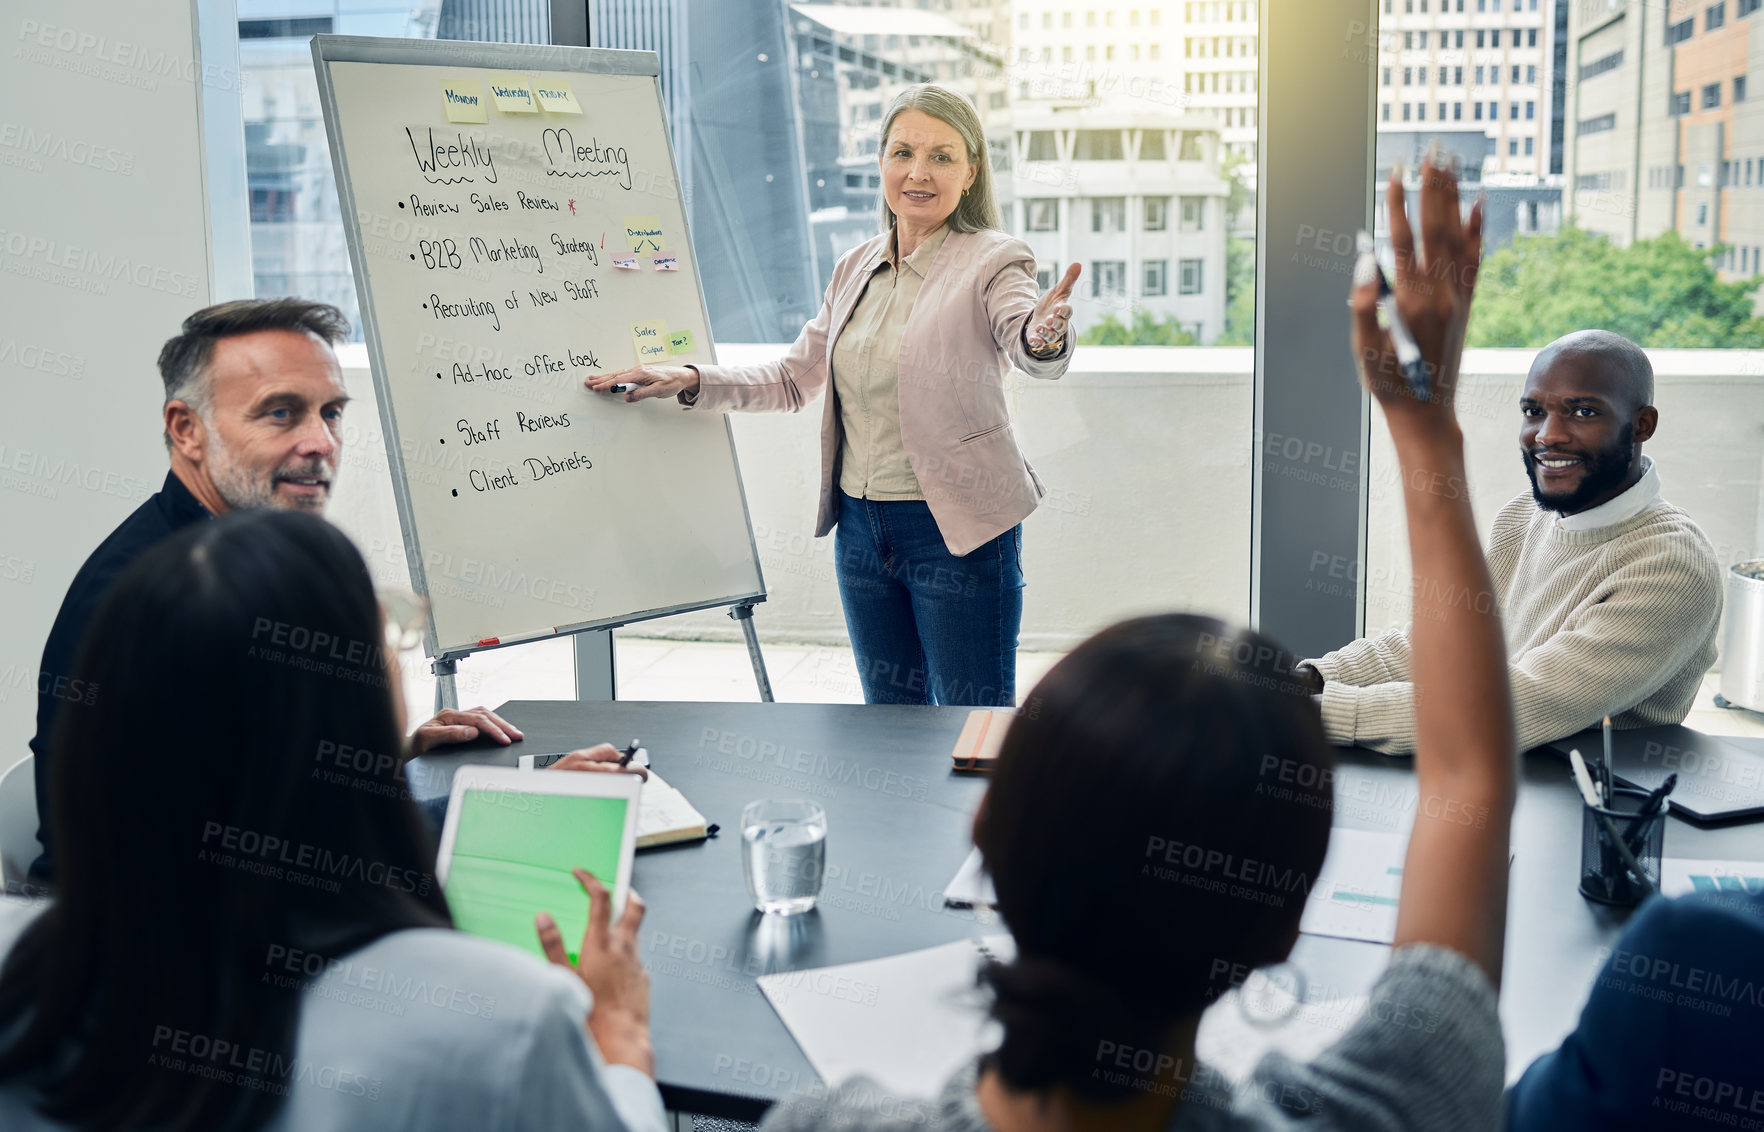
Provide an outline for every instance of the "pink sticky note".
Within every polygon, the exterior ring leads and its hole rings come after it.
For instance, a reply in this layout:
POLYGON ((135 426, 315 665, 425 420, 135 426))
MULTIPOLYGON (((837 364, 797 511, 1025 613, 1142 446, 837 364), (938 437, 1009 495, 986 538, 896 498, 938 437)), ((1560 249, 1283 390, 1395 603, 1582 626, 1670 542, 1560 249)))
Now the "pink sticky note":
POLYGON ((612 264, 616 269, 627 270, 639 270, 638 256, 626 254, 624 255, 614 255, 611 260, 612 264))
POLYGON ((678 271, 677 255, 673 253, 658 252, 653 257, 653 265, 655 271, 678 271))

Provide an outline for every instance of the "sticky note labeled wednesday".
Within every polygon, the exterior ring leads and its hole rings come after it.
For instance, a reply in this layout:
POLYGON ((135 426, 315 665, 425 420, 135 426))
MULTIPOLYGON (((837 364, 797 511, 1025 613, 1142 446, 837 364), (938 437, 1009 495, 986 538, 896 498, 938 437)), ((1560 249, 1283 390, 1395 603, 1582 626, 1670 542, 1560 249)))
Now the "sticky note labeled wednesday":
POLYGON ((551 113, 582 114, 583 110, 575 95, 567 79, 553 76, 535 79, 533 89, 543 110, 551 113))
POLYGON ((679 270, 677 255, 673 253, 658 253, 653 256, 653 266, 655 271, 675 271, 679 270))
POLYGON ((655 319, 632 324, 633 341, 636 348, 637 360, 639 364, 649 364, 665 360, 669 356, 668 333, 665 319, 655 319))
POLYGON ((614 254, 611 258, 613 268, 621 270, 639 270, 638 256, 631 254, 614 254))
POLYGON ((488 76, 489 89, 496 108, 501 112, 512 113, 537 113, 540 107, 525 78, 519 75, 493 73, 488 76))
POLYGON ((635 253, 665 251, 665 244, 659 218, 655 216, 632 216, 625 219, 626 234, 629 250, 635 253))
POLYGON ((483 92, 479 84, 473 80, 441 80, 441 85, 447 121, 457 123, 487 123, 488 119, 483 92))
POLYGON ((667 340, 670 353, 677 355, 689 352, 693 349, 693 339, 690 329, 670 333, 667 340))

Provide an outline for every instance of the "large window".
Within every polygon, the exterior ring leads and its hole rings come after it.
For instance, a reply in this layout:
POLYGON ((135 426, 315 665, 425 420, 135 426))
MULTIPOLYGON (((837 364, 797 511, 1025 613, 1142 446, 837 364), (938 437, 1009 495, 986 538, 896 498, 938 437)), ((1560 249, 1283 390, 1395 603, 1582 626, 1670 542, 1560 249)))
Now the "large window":
POLYGON ((1091 199, 1091 231, 1098 233, 1126 232, 1126 197, 1099 197, 1091 199))
MULTIPOLYGON (((1393 160, 1412 167, 1431 141, 1460 156, 1464 169, 1496 169, 1487 151, 1537 153, 1528 176, 1508 169, 1466 187, 1485 194, 1488 226, 1457 401, 1465 437, 1472 502, 1485 535, 1503 505, 1528 506, 1534 491, 1521 446, 1520 396, 1539 350, 1566 334, 1590 328, 1614 331, 1641 345, 1653 359, 1658 431, 1642 448, 1659 472, 1664 499, 1688 513, 1712 543, 1722 568, 1764 552, 1764 382, 1753 359, 1764 344, 1764 321, 1757 317, 1764 224, 1739 207, 1764 157, 1717 126, 1680 125, 1672 119, 1722 108, 1724 86, 1738 101, 1745 86, 1726 87, 1764 60, 1740 39, 1743 56, 1692 72, 1683 47, 1673 54, 1683 89, 1660 97, 1615 99, 1608 84, 1632 81, 1635 62, 1617 48, 1620 38, 1599 32, 1574 78, 1590 84, 1578 92, 1544 64, 1539 86, 1564 93, 1566 186, 1540 166, 1550 150, 1551 104, 1534 117, 1543 142, 1506 136, 1507 122, 1480 122, 1482 137, 1379 124, 1379 162, 1370 187, 1381 247, 1389 237, 1382 192, 1393 160)), ((1411 603, 1402 495, 1396 461, 1381 421, 1371 428, 1364 608, 1368 633, 1407 623, 1411 603)), ((1668 47, 1702 32, 1701 20, 1664 25, 1664 11, 1690 13, 1689 4, 1646 7, 1650 36, 1665 26, 1668 47)), ((1720 727, 1721 715, 1710 707, 1719 676, 1710 674, 1697 698, 1692 725, 1720 727)), ((1710 28, 1722 25, 1718 5, 1706 9, 1710 28)))
MULTIPOLYGON (((1246 0, 1196 5, 1196 21, 1179 5, 1015 5, 878 0, 877 4, 728 4, 699 0, 587 0, 596 46, 655 51, 714 340, 729 358, 774 356, 816 314, 838 259, 878 233, 880 131, 890 102, 910 85, 931 80, 952 87, 977 109, 1003 223, 1032 249, 1038 288, 1049 289, 1073 263, 1082 267, 1071 331, 1080 344, 1075 381, 1014 383, 1006 394, 1019 440, 1050 491, 1023 552, 1034 590, 1023 627, 1024 648, 1060 649, 1124 614, 1180 606, 1242 619, 1248 614, 1258 106, 1258 3, 1246 0), (1127 516, 1111 485, 1132 478, 1185 483, 1202 474, 1209 485, 1149 519, 1127 516), (1168 421, 1193 419, 1207 443, 1169 446, 1168 421)), ((239 0, 258 294, 309 294, 357 312, 306 39, 315 32, 544 42, 549 1, 239 0)), ((827 541, 806 538, 798 431, 815 423, 802 417, 737 417, 733 426, 771 600, 755 619, 762 633, 827 644, 844 640, 827 541)), ((720 612, 669 620, 669 631, 730 632, 720 612)))
POLYGON ((1101 299, 1120 299, 1125 293, 1126 262, 1119 260, 1095 260, 1091 264, 1092 282, 1091 297, 1101 299))

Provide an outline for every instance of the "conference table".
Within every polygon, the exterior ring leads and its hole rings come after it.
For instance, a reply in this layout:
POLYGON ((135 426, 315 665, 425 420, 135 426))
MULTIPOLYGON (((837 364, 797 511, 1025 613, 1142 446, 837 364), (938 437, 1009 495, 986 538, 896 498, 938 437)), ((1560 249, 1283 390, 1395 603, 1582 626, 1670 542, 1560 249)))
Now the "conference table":
MULTIPOLYGON (((448 792, 454 769, 467 764, 513 765, 518 757, 640 737, 656 771, 722 831, 708 840, 642 851, 635 860, 633 884, 646 901, 641 953, 652 979, 652 1032, 658 1082, 669 1109, 753 1121, 779 1099, 820 1092, 821 1081, 755 983, 758 975, 873 959, 1004 930, 990 910, 945 909, 941 894, 970 850, 970 819, 986 786, 984 778, 952 771, 950 756, 969 709, 941 707, 763 703, 512 701, 495 709, 523 730, 524 741, 507 747, 476 743, 413 759, 410 782, 419 798, 448 792), (739 816, 746 802, 777 797, 810 797, 825 807, 829 829, 823 891, 816 910, 786 920, 753 911, 741 870, 739 816)), ((1629 912, 1589 902, 1578 894, 1582 806, 1561 758, 1540 750, 1525 755, 1512 839, 1513 860, 1501 1011, 1510 1080, 1568 1033, 1629 912)), ((1336 779, 1336 827, 1397 831, 1406 828, 1416 800, 1411 760, 1344 748, 1336 779)), ((1292 957, 1308 976, 1308 1001, 1364 994, 1388 960, 1388 947, 1304 934, 1292 957)), ((1669 818, 1664 847, 1668 856, 1764 861, 1764 840, 1755 824, 1703 829, 1669 818)))

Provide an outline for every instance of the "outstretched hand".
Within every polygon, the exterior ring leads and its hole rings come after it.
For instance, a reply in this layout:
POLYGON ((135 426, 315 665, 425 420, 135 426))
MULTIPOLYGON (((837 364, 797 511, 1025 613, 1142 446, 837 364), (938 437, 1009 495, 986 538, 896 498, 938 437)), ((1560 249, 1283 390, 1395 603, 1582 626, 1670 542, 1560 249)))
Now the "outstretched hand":
POLYGON ((1396 276, 1390 282, 1398 314, 1419 348, 1431 390, 1424 402, 1404 378, 1390 330, 1378 323, 1380 299, 1376 258, 1371 251, 1363 251, 1355 269, 1351 305, 1353 313, 1353 343, 1364 385, 1380 402, 1393 428, 1452 421, 1455 390, 1481 253, 1483 214, 1479 201, 1462 220, 1457 173, 1438 155, 1431 152, 1420 165, 1420 249, 1408 214, 1400 167, 1393 170, 1386 192, 1396 276))
POLYGON ((1072 310, 1069 302, 1074 287, 1081 273, 1081 265, 1076 262, 1069 265, 1062 279, 1041 298, 1032 314, 1025 331, 1025 340, 1030 350, 1038 352, 1045 351, 1062 343, 1066 335, 1072 310))

